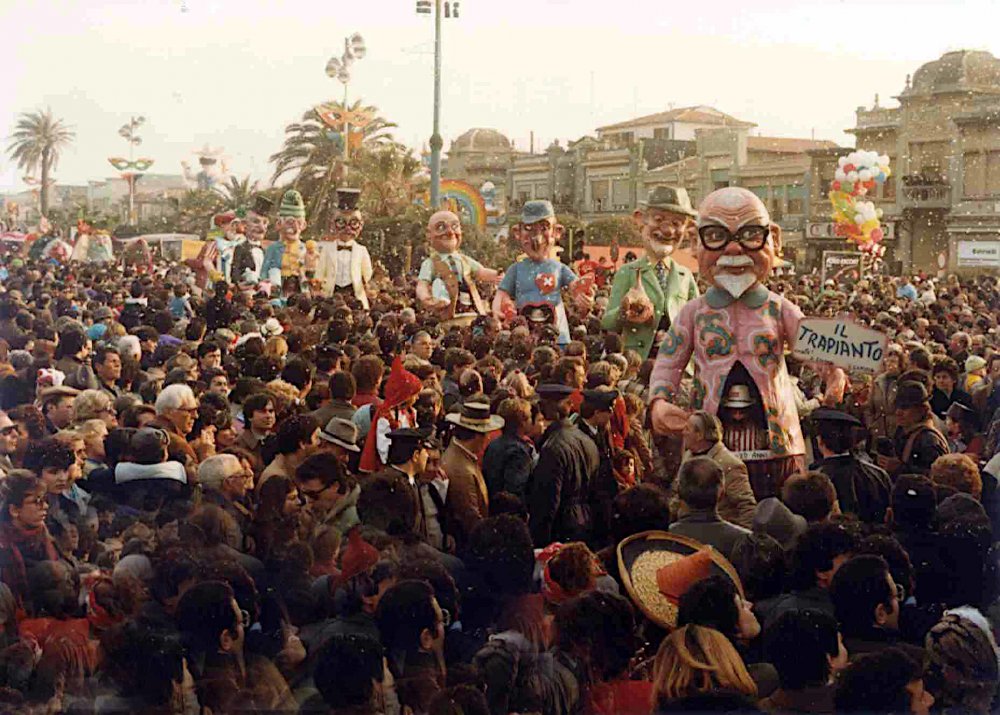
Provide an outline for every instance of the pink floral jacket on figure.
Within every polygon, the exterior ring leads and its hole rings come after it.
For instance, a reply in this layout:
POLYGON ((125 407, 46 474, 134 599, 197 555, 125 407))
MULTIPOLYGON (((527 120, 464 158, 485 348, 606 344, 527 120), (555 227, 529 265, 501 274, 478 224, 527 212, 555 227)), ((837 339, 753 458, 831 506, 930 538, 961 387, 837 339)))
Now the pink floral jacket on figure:
POLYGON ((762 398, 768 433, 768 448, 776 458, 804 454, 805 448, 792 386, 784 360, 784 345, 793 345, 803 313, 795 304, 758 283, 737 300, 714 286, 702 297, 688 302, 678 314, 660 348, 650 380, 650 400, 661 396, 672 402, 675 397, 685 368, 693 354, 695 370, 690 407, 717 415, 726 379, 738 360, 753 378, 762 398))

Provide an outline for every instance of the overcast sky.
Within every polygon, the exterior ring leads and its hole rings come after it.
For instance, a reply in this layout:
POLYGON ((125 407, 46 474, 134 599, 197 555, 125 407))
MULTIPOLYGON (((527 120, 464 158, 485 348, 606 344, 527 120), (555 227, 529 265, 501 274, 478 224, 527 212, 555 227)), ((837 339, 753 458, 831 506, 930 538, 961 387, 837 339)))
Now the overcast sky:
MULTIPOLYGON (((805 0, 711 1, 653 0, 460 0, 460 19, 444 21, 444 68, 442 130, 446 144, 470 127, 496 127, 525 149, 534 130, 537 148, 592 132, 596 126, 674 107, 703 103, 757 124, 760 135, 828 138, 847 145, 856 107, 871 104, 877 92, 886 106, 903 87, 905 76, 949 49, 974 48, 1000 53, 1000 4, 995 0, 825 1, 805 0)), ((49 107, 78 133, 55 174, 61 183, 78 183, 115 174, 105 159, 128 152, 116 131, 134 113, 147 117, 140 154, 155 159, 154 173, 179 173, 181 159, 196 163, 193 151, 205 144, 224 148, 234 174, 270 180, 268 157, 281 146, 284 126, 321 101, 342 96, 344 86, 324 74, 327 58, 342 51, 343 37, 357 31, 366 38, 370 54, 355 66, 349 96, 379 106, 384 116, 398 124, 397 139, 419 149, 431 134, 433 22, 415 13, 415 0, 4 0, 0 0, 0 138, 8 138, 18 112, 49 107)), ((20 173, 4 154, 0 159, 0 189, 21 188, 20 173)))

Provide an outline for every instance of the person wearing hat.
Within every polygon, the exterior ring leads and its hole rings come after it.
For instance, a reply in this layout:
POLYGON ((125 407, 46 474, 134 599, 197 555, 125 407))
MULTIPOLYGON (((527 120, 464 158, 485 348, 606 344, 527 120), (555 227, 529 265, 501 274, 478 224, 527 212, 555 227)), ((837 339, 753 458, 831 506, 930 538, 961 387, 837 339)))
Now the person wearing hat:
POLYGON ((767 472, 767 434, 763 426, 757 400, 747 384, 735 384, 730 386, 720 405, 718 418, 722 424, 724 446, 746 465, 751 485, 757 500, 776 495, 777 490, 767 472))
MULTIPOLYGON (((337 417, 333 417, 319 430, 318 437, 321 442, 320 447, 332 451, 347 469, 354 455, 360 455, 360 448, 358 444, 358 427, 350 420, 337 417)), ((355 471, 353 468, 348 471, 355 471)))
POLYGON ((363 216, 357 206, 360 196, 360 189, 341 188, 337 190, 337 204, 328 226, 332 240, 324 240, 316 271, 316 279, 323 281, 325 295, 340 293, 355 299, 367 310, 370 306, 365 288, 373 277, 373 266, 368 249, 358 241, 364 226, 363 216))
POLYGON ((921 382, 905 381, 897 389, 896 404, 896 417, 898 428, 894 440, 894 456, 879 455, 877 459, 879 466, 886 470, 892 477, 906 473, 927 474, 935 460, 940 456, 949 453, 947 439, 934 425, 927 389, 921 382))
POLYGON ((473 313, 486 316, 487 306, 480 296, 476 281, 493 284, 500 282, 500 274, 459 251, 462 240, 462 226, 459 217, 451 211, 438 211, 429 218, 425 234, 429 245, 429 255, 421 264, 416 290, 417 299, 426 308, 435 312, 444 320, 454 319, 456 313, 473 313))
POLYGON ((685 189, 660 186, 653 189, 644 205, 633 213, 633 219, 641 232, 646 256, 621 267, 615 275, 607 308, 602 319, 602 327, 606 330, 618 332, 623 336, 625 350, 636 350, 645 360, 654 345, 658 331, 666 331, 682 306, 700 295, 692 271, 673 260, 671 255, 679 243, 693 232, 696 214, 685 189))
POLYGON ((235 247, 230 272, 230 279, 235 282, 247 282, 255 284, 261 279, 264 256, 263 241, 267 232, 269 221, 269 216, 273 208, 273 202, 265 197, 257 195, 247 214, 244 226, 246 240, 235 247))
POLYGON ((428 468, 432 451, 436 452, 440 445, 432 436, 432 427, 418 428, 403 428, 388 432, 390 443, 387 467, 372 478, 384 477, 398 479, 412 491, 417 508, 414 532, 434 548, 444 551, 446 547, 445 516, 446 509, 445 494, 450 494, 451 485, 443 481, 427 478, 432 475, 428 468))
POLYGON ((41 410, 45 418, 46 428, 49 434, 54 434, 60 430, 69 427, 75 419, 74 403, 76 396, 80 394, 80 390, 66 386, 55 386, 45 388, 39 393, 38 402, 41 410))
POLYGON ((453 437, 441 458, 441 468, 448 479, 448 488, 445 506, 450 533, 455 539, 457 548, 461 550, 477 524, 489 516, 489 499, 486 485, 479 463, 480 457, 484 452, 489 440, 490 433, 500 430, 504 425, 504 419, 490 414, 489 402, 469 402, 462 403, 459 412, 447 414, 444 419, 453 426, 453 437))
POLYGON ((268 246, 264 253, 264 258, 260 278, 280 287, 283 279, 293 275, 302 278, 304 269, 305 248, 300 236, 307 226, 305 207, 302 196, 297 190, 289 190, 284 193, 279 207, 276 225, 280 239, 268 246))
POLYGON ((541 304, 548 304, 552 309, 559 335, 558 342, 562 346, 569 342, 569 325, 561 291, 570 287, 580 310, 588 311, 593 303, 591 288, 586 282, 580 281, 570 268, 551 257, 552 250, 563 234, 564 228, 557 223, 553 204, 546 200, 533 200, 524 203, 520 222, 512 228, 511 234, 521 245, 527 257, 511 266, 502 279, 493 301, 493 314, 499 319, 508 321, 523 310, 541 304))
POLYGON ((543 548, 553 542, 587 541, 591 536, 593 525, 591 501, 592 486, 596 483, 600 466, 600 456, 594 442, 569 420, 575 388, 561 384, 545 383, 535 389, 540 399, 539 408, 548 425, 538 443, 538 460, 531 476, 527 502, 530 528, 535 547, 543 548))
POLYGON ((592 490, 593 496, 593 528, 592 537, 596 543, 602 543, 611 526, 611 504, 618 491, 618 483, 614 476, 613 449, 610 427, 615 403, 620 396, 618 390, 608 389, 582 389, 582 400, 575 423, 579 430, 593 442, 598 452, 600 464, 592 490))
POLYGON ((375 472, 380 470, 386 462, 390 445, 388 433, 393 430, 408 427, 417 427, 416 415, 413 406, 422 387, 422 383, 418 377, 404 368, 401 358, 397 356, 392 365, 384 389, 384 399, 376 408, 372 417, 359 465, 361 472, 375 472))
POLYGON ((891 482, 887 471, 865 459, 859 459, 856 451, 859 441, 863 441, 862 423, 851 415, 841 411, 820 407, 812 413, 811 418, 817 426, 816 442, 821 459, 812 468, 827 475, 833 483, 837 493, 837 500, 843 513, 852 514, 865 523, 879 524, 884 523, 886 511, 890 504, 891 482))

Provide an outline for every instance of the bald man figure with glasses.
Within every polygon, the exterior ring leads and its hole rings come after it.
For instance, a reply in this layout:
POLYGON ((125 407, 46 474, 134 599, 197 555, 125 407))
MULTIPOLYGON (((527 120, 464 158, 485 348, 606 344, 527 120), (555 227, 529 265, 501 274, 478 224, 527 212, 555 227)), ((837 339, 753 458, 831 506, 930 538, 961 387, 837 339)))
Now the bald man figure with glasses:
POLYGON ((745 456, 757 500, 777 495, 786 478, 804 467, 805 447, 793 390, 784 359, 785 348, 793 346, 803 314, 795 304, 764 286, 781 248, 781 231, 758 196, 743 188, 727 187, 708 194, 699 209, 697 255, 700 273, 711 285, 704 295, 687 303, 678 313, 660 347, 650 382, 650 413, 654 431, 660 434, 679 434, 687 424, 688 411, 676 404, 682 375, 693 357, 695 370, 689 407, 718 416, 720 401, 732 385, 746 385, 757 402, 754 418, 767 435, 766 448, 745 456))

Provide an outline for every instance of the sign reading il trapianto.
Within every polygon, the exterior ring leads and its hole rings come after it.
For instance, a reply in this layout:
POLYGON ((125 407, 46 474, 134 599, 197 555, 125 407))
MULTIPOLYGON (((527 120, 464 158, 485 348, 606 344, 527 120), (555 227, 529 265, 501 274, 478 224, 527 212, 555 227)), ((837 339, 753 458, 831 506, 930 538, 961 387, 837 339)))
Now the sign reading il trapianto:
POLYGON ((885 334, 862 326, 847 318, 807 318, 800 321, 794 349, 795 356, 804 360, 830 363, 850 371, 878 373, 882 362, 888 340, 885 334))

